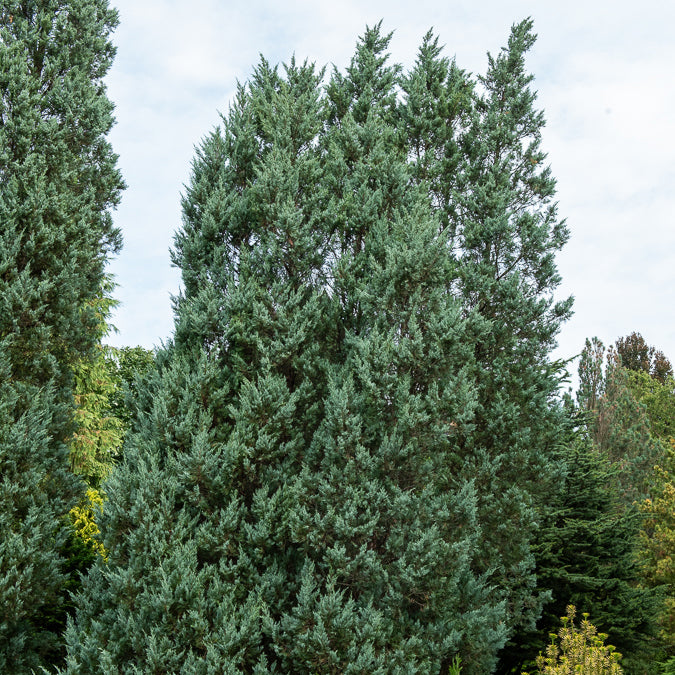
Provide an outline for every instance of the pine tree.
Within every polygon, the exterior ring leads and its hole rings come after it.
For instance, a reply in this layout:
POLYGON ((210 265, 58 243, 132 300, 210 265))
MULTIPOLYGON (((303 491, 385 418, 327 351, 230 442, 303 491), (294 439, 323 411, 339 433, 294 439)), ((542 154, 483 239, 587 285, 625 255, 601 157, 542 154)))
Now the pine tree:
POLYGON ((116 205, 123 184, 115 165, 116 158, 105 139, 114 119, 102 82, 114 52, 108 37, 117 19, 104 0, 37 0, 29 2, 4 1, 0 17, 0 367, 2 371, 0 398, 0 514, 0 671, 25 674, 60 659, 60 635, 65 623, 65 599, 69 578, 71 532, 67 514, 85 489, 69 470, 67 442, 74 430, 73 367, 95 351, 97 316, 91 304, 103 283, 106 258, 120 247, 120 232, 113 226, 109 209, 116 205))

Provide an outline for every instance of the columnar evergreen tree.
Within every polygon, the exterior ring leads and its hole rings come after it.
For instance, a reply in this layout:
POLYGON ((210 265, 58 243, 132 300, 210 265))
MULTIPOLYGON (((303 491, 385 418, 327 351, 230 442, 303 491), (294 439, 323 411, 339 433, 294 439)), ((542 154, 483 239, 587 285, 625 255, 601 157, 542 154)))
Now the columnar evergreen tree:
POLYGON ((586 339, 584 348, 581 353, 578 371, 579 377, 579 385, 576 395, 577 403, 584 411, 596 412, 601 397, 604 391, 604 368, 605 348, 603 343, 596 336, 591 339, 586 339))
MULTIPOLYGON (((400 69, 388 63, 388 37, 378 26, 366 31, 345 74, 335 71, 322 92, 322 71, 292 62, 281 72, 263 60, 247 85, 240 87, 228 117, 200 146, 184 201, 184 226, 176 238, 174 260, 183 274, 183 290, 175 303, 175 336, 140 389, 123 463, 105 486, 108 498, 100 524, 109 562, 95 565, 80 596, 77 619, 68 630, 68 673, 182 672, 187 673, 440 673, 461 657, 463 672, 481 674, 494 670, 498 652, 518 624, 537 614, 529 545, 534 524, 532 475, 546 468, 546 451, 557 430, 558 411, 549 412, 549 399, 557 380, 545 357, 565 308, 553 308, 549 295, 557 280, 550 255, 564 238, 551 210, 527 206, 505 213, 525 251, 505 283, 520 301, 488 313, 465 288, 476 264, 466 234, 476 224, 468 219, 470 133, 482 144, 491 116, 472 109, 471 84, 457 69, 443 87, 462 93, 461 103, 445 106, 466 125, 461 147, 450 137, 442 154, 459 163, 462 182, 457 189, 440 183, 444 171, 428 166, 437 183, 433 194, 402 133, 403 119, 414 120, 397 100, 400 69), (498 343, 489 342, 492 328, 502 330, 498 343), (458 198, 459 210, 442 204, 458 198)), ((433 61, 436 48, 430 36, 425 43, 433 61)))
POLYGON ((530 88, 533 77, 525 71, 525 55, 535 40, 529 19, 513 27, 507 46, 496 58, 490 57, 487 75, 479 80, 483 88, 478 96, 473 120, 464 141, 466 157, 459 197, 460 290, 466 307, 478 316, 475 346, 478 401, 476 432, 467 439, 467 450, 476 459, 465 466, 469 475, 476 474, 481 485, 481 513, 486 531, 502 533, 497 547, 485 537, 483 563, 503 592, 510 609, 509 625, 529 624, 538 616, 539 606, 533 595, 532 559, 527 554, 538 518, 535 508, 556 473, 550 462, 561 431, 562 415, 554 400, 561 376, 548 358, 562 321, 569 316, 572 299, 556 303, 552 295, 560 281, 553 256, 567 242, 567 227, 558 218, 554 201, 555 183, 540 146, 544 115, 534 107, 536 95, 530 88))
POLYGON ((409 154, 413 179, 417 183, 424 183, 430 195, 432 205, 440 222, 440 226, 447 237, 450 250, 455 254, 457 245, 458 211, 458 192, 462 166, 465 159, 462 144, 472 113, 475 84, 464 71, 458 68, 455 62, 441 56, 442 48, 430 30, 425 36, 419 51, 417 60, 411 72, 402 78, 401 86, 405 94, 405 104, 398 108, 401 142, 409 154))
MULTIPOLYGON (((117 204, 123 183, 115 166, 116 158, 105 138, 113 123, 111 102, 107 99, 102 81, 115 52, 107 37, 118 21, 106 0, 33 0, 29 3, 10 0, 3 3, 0 49, 1 66, 0 152, 2 244, 3 253, 0 334, 6 337, 14 378, 41 384, 55 376, 59 385, 69 383, 69 366, 94 345, 98 320, 95 309, 87 305, 103 285, 104 266, 108 255, 120 249, 121 233, 113 225, 109 207, 117 204)), ((70 397, 65 387, 63 397, 70 397)))
POLYGON ((73 366, 91 354, 96 342, 96 315, 91 303, 102 286, 106 257, 120 247, 120 233, 112 224, 109 208, 117 204, 123 184, 105 136, 112 125, 112 105, 106 97, 102 79, 109 68, 114 51, 108 39, 117 17, 104 0, 4 0, 0 14, 0 362, 2 386, 0 408, 0 671, 19 674, 48 664, 58 656, 67 571, 68 512, 85 489, 68 469, 68 440, 74 429, 73 366))
POLYGON ((544 115, 536 109, 532 78, 525 70, 525 57, 535 40, 530 19, 513 26, 507 47, 496 57, 489 56, 488 73, 472 88, 455 65, 441 58, 437 42, 428 35, 411 76, 403 83, 408 95, 402 116, 404 133, 409 139, 409 155, 416 181, 427 189, 448 233, 448 254, 457 258, 456 277, 450 288, 461 298, 464 313, 471 327, 472 362, 477 404, 471 432, 462 436, 464 460, 461 470, 475 481, 479 497, 478 516, 485 535, 481 540, 478 571, 488 574, 508 609, 507 633, 520 624, 533 626, 542 605, 535 591, 534 560, 529 552, 538 519, 537 504, 559 469, 551 460, 563 422, 560 409, 553 400, 561 376, 548 358, 561 323, 570 313, 571 300, 555 302, 552 296, 559 282, 554 256, 568 238, 566 226, 557 216, 554 181, 540 146, 544 115))
POLYGON ((65 411, 52 403, 57 394, 52 386, 39 389, 12 380, 12 367, 6 351, 0 347, 0 364, 2 371, 0 396, 0 592, 0 671, 10 673, 31 673, 34 668, 48 664, 59 650, 59 631, 63 628, 62 597, 67 580, 63 567, 66 559, 64 550, 69 534, 65 517, 80 493, 77 483, 68 468, 68 451, 63 439, 54 439, 54 428, 62 428, 65 411))

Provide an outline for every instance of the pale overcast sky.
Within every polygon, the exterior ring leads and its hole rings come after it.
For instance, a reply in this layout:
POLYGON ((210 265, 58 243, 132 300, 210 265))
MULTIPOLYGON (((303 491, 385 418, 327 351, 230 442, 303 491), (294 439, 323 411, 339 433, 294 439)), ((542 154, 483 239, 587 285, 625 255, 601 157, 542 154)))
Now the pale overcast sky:
POLYGON ((675 361, 675 81, 675 2, 657 0, 629 1, 470 0, 335 2, 301 0, 293 2, 206 0, 112 0, 120 13, 120 25, 113 37, 119 51, 107 81, 109 95, 116 105, 117 124, 110 136, 128 187, 114 219, 124 232, 125 248, 110 267, 119 285, 116 295, 122 304, 113 319, 120 332, 109 340, 112 344, 153 346, 170 337, 174 326, 169 295, 179 292, 180 272, 170 267, 169 252, 174 232, 181 226, 180 195, 188 181, 195 146, 219 121, 218 110, 226 114, 237 80, 246 81, 261 54, 274 64, 292 57, 345 67, 364 28, 383 19, 383 28, 395 32, 390 46, 393 61, 411 66, 424 33, 432 26, 460 67, 477 74, 486 71, 486 51, 496 54, 506 42, 512 24, 531 15, 539 38, 527 61, 547 120, 543 146, 558 182, 559 212, 568 221, 572 239, 557 260, 564 281, 558 296, 575 295, 575 316, 562 328, 556 357, 570 357, 582 349, 585 337, 596 335, 607 344, 635 330, 675 361))

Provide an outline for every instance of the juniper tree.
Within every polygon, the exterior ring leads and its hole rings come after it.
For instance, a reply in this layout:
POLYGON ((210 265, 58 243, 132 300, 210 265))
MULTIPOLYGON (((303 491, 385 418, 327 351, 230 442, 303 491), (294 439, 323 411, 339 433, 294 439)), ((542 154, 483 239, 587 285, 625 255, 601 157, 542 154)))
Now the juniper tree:
POLYGON ((428 34, 413 71, 404 83, 407 94, 401 117, 416 182, 426 188, 440 215, 443 229, 448 233, 448 254, 457 259, 456 274, 449 289, 458 295, 471 332, 465 338, 472 348, 471 373, 476 394, 475 415, 470 433, 462 434, 463 473, 475 481, 478 497, 478 518, 483 531, 476 573, 485 573, 508 608, 505 623, 507 634, 520 625, 533 625, 542 604, 535 589, 534 560, 529 549, 539 520, 538 505, 561 466, 552 459, 564 416, 554 399, 561 375, 549 356, 561 323, 570 313, 571 300, 556 302, 553 295, 560 281, 554 258, 567 239, 566 223, 558 219, 555 201, 555 183, 540 144, 544 115, 535 108, 536 94, 531 87, 533 78, 525 69, 525 57, 535 40, 530 19, 513 26, 507 45, 496 57, 488 56, 488 71, 473 84, 453 63, 442 58, 436 39, 428 34))
POLYGON ((376 28, 367 31, 346 74, 334 73, 323 96, 315 68, 291 62, 283 75, 263 61, 248 84, 241 87, 228 116, 200 147, 184 202, 184 227, 177 236, 174 257, 183 274, 184 290, 176 302, 176 334, 139 396, 138 410, 123 464, 105 487, 109 498, 100 522, 109 563, 97 565, 87 580, 77 617, 68 634, 70 672, 129 672, 158 669, 171 672, 440 672, 459 653, 467 672, 489 672, 505 636, 505 604, 472 568, 481 533, 476 517, 477 494, 470 479, 461 475, 461 436, 471 428, 474 403, 469 377, 473 360, 460 307, 448 290, 456 270, 424 190, 410 189, 409 166, 395 129, 397 69, 386 65, 387 37, 376 28))
POLYGON ((102 287, 106 257, 120 247, 120 233, 112 224, 109 208, 117 203, 122 185, 115 158, 105 138, 113 122, 111 106, 101 80, 109 68, 114 51, 108 39, 117 17, 104 0, 5 0, 0 11, 0 366, 3 372, 0 399, 0 514, 0 671, 26 673, 57 658, 67 575, 67 512, 85 489, 68 470, 67 441, 73 430, 72 366, 92 353, 96 340, 96 315, 89 303, 102 287))
POLYGON ((3 2, 0 77, 0 153, 2 244, 3 253, 0 334, 6 338, 14 377, 40 385, 55 376, 59 385, 69 383, 68 365, 95 345, 98 319, 94 308, 85 306, 103 287, 106 257, 120 249, 121 233, 113 225, 109 208, 117 204, 123 180, 115 166, 116 158, 105 138, 113 123, 112 104, 107 98, 102 80, 110 66, 115 51, 107 38, 118 20, 106 0, 34 0, 30 2, 3 2))
POLYGON ((399 126, 401 142, 408 152, 413 181, 418 184, 423 183, 427 189, 440 226, 448 238, 448 244, 452 254, 456 254, 459 203, 457 199, 461 172, 465 160, 463 142, 472 114, 476 82, 453 62, 442 56, 443 49, 439 44, 438 38, 430 30, 425 36, 413 69, 401 79, 401 87, 405 95, 404 104, 398 107, 399 126))
POLYGON ((503 606, 471 568, 480 528, 475 518, 476 496, 471 482, 458 475, 462 459, 458 437, 472 424, 474 401, 467 375, 472 359, 460 306, 448 291, 456 270, 424 189, 412 188, 405 150, 397 151, 396 68, 387 64, 388 37, 377 27, 364 35, 345 76, 335 73, 328 86, 327 179, 329 190, 328 213, 339 215, 332 228, 335 258, 333 291, 339 302, 342 354, 328 393, 330 403, 321 442, 331 460, 322 472, 332 500, 321 499, 321 483, 310 493, 329 524, 340 511, 349 513, 354 522, 335 541, 344 570, 335 570, 347 587, 363 594, 377 611, 374 619, 364 618, 363 631, 374 620, 394 644, 382 653, 382 672, 435 672, 449 668, 453 655, 460 653, 465 672, 485 672, 492 667, 495 652, 503 638, 503 606), (349 491, 343 492, 341 475, 349 476, 349 491), (370 504, 361 515, 358 502, 370 504))
MULTIPOLYGON (((77 621, 69 628, 69 673, 136 672, 439 673, 461 658, 464 673, 489 673, 514 627, 538 612, 530 553, 534 472, 546 473, 546 452, 557 431, 559 413, 548 404, 557 379, 545 356, 567 306, 554 307, 549 297, 557 281, 551 253, 565 240, 552 208, 524 207, 498 215, 497 206, 470 201, 474 188, 485 200, 490 176, 470 174, 469 149, 490 139, 490 113, 480 112, 468 78, 455 69, 450 89, 463 95, 453 112, 464 127, 462 138, 427 139, 428 149, 441 142, 461 172, 450 187, 438 183, 432 195, 420 164, 413 163, 401 124, 414 119, 397 100, 401 69, 388 63, 388 37, 378 26, 366 31, 345 74, 335 70, 322 91, 320 70, 292 61, 283 73, 263 60, 247 84, 240 86, 230 112, 200 146, 183 203, 184 225, 176 237, 174 260, 183 274, 183 290, 175 303, 175 334, 139 392, 124 462, 105 487, 109 498, 100 522, 109 564, 96 564, 79 599, 77 621), (489 211, 485 222, 507 220, 526 254, 502 279, 479 263, 478 210, 489 211), (481 306, 497 285, 501 305, 481 306), (468 281, 482 280, 475 294, 468 281)), ((517 30, 512 51, 524 51, 529 28, 517 30)), ((538 194, 545 206, 551 184, 546 173, 538 194)), ((428 174, 441 181, 445 171, 430 165, 428 174)), ((481 233, 488 247, 494 244, 489 231, 481 233)), ((517 58, 508 78, 518 78, 517 58)), ((534 121, 526 132, 538 138, 534 121)))

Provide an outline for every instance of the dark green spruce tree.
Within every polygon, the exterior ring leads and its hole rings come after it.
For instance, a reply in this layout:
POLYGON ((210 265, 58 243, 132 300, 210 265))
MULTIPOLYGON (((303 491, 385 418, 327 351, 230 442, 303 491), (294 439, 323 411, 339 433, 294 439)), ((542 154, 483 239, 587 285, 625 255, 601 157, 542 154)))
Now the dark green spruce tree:
POLYGON ((403 82, 406 97, 400 123, 416 182, 428 191, 447 238, 449 255, 457 259, 456 275, 449 289, 460 298, 473 358, 467 361, 477 401, 472 427, 461 435, 462 474, 474 481, 478 496, 477 517, 483 531, 474 572, 486 575, 494 587, 494 596, 503 600, 506 606, 505 633, 511 635, 524 626, 534 627, 544 598, 536 587, 535 562, 531 549, 541 517, 540 506, 562 467, 554 455, 565 417, 555 399, 562 373, 550 357, 560 325, 570 314, 571 300, 556 302, 553 295, 560 281, 554 256, 567 240, 566 225, 558 219, 555 201, 555 183, 541 147, 543 114, 536 109, 532 78, 525 68, 525 57, 535 40, 530 19, 513 26, 507 45, 496 57, 488 56, 488 72, 474 84, 451 62, 443 58, 437 40, 429 33, 423 44, 413 71, 403 82))
POLYGON ((114 120, 102 80, 115 53, 108 39, 117 19, 104 0, 4 0, 0 6, 0 639, 0 672, 27 674, 61 659, 69 559, 67 514, 85 488, 69 471, 67 442, 73 431, 73 364, 92 353, 95 346, 97 317, 90 305, 103 284, 106 259, 122 244, 119 231, 113 226, 109 209, 117 204, 123 184, 115 165, 116 158, 105 138, 114 120))
POLYGON ((661 598, 659 590, 647 589, 640 585, 641 575, 637 562, 636 547, 640 518, 635 508, 625 509, 615 488, 618 469, 591 443, 585 431, 571 431, 571 438, 560 449, 566 463, 566 471, 556 490, 551 492, 542 514, 542 521, 534 546, 538 589, 550 595, 535 630, 519 630, 501 656, 499 672, 519 674, 523 671, 534 672, 536 655, 546 652, 551 633, 557 632, 568 605, 573 604, 579 612, 588 612, 599 631, 609 634, 608 640, 623 656, 621 664, 627 673, 657 673, 655 658, 659 650, 656 627, 661 598))
POLYGON ((291 62, 283 74, 263 61, 239 92, 221 128, 206 137, 198 152, 184 202, 184 226, 177 236, 173 258, 183 274, 183 291, 175 302, 175 335, 138 391, 136 409, 122 464, 105 486, 108 499, 100 523, 109 562, 94 566, 78 599, 79 609, 68 633, 68 673, 441 673, 459 656, 467 673, 490 673, 509 632, 508 594, 494 589, 495 577, 484 565, 479 496, 472 478, 462 469, 475 415, 473 331, 451 289, 459 271, 426 190, 415 186, 397 125, 397 68, 387 64, 388 37, 377 28, 367 30, 345 75, 335 72, 323 94, 315 67, 291 62))

